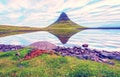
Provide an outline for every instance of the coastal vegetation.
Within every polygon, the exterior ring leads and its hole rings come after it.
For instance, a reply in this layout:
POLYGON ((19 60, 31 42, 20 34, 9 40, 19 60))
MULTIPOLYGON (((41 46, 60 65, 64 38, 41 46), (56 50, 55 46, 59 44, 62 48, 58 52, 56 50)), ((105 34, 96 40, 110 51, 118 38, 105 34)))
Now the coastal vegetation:
POLYGON ((23 56, 25 56, 25 54, 29 53, 31 49, 29 48, 25 48, 20 50, 14 51, 4 52, 0 52, 0 77, 119 77, 120 75, 120 61, 114 60, 113 60, 115 63, 115 65, 111 65, 104 63, 94 62, 96 61, 85 60, 79 59, 75 57, 65 56, 66 57, 55 55, 57 54, 51 54, 53 55, 47 54, 42 54, 42 55, 29 60, 22 60, 23 56), (19 57, 15 55, 17 53, 15 52, 20 52, 22 55, 19 57))

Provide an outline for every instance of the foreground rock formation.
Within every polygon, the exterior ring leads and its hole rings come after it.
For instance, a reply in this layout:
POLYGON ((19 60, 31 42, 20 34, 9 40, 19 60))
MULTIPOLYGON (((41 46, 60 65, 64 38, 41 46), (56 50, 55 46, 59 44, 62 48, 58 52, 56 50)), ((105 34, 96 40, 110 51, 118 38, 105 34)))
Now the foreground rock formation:
POLYGON ((49 42, 45 41, 38 41, 40 42, 31 43, 33 44, 29 45, 30 47, 41 50, 52 50, 56 48, 57 46, 49 42))
POLYGON ((55 50, 54 48, 55 52, 53 53, 56 53, 58 55, 67 56, 71 56, 79 58, 79 59, 90 60, 98 62, 108 63, 109 64, 114 65, 114 63, 109 60, 113 59, 120 60, 120 52, 113 52, 103 51, 105 50, 101 51, 94 49, 90 49, 86 46, 88 45, 83 45, 83 47, 75 47, 71 48, 67 47, 69 48, 64 47, 60 47, 58 46, 55 50))
MULTIPOLYGON (((77 46, 71 47, 63 47, 57 46, 53 44, 46 41, 42 41, 40 42, 36 42, 30 45, 30 47, 32 50, 24 56, 25 61, 26 60, 31 59, 35 57, 39 56, 43 54, 55 54, 59 56, 69 56, 76 57, 80 59, 86 60, 90 60, 98 62, 107 63, 113 65, 114 65, 114 63, 110 61, 113 59, 116 60, 120 60, 120 52, 118 51, 111 52, 102 50, 90 49, 88 44, 84 44, 80 47, 75 47, 77 46)), ((5 51, 16 50, 24 48, 25 47, 23 47, 19 45, 15 46, 16 45, 7 45, 1 44, 0 47, 0 51, 5 51)), ((15 56, 19 56, 22 54, 18 54, 15 56)))

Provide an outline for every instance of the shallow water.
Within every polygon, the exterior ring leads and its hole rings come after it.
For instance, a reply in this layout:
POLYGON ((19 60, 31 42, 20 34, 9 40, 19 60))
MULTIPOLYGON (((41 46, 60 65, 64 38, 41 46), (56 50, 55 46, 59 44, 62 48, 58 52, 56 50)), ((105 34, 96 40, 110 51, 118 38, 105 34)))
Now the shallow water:
POLYGON ((48 41, 54 44, 62 46, 69 46, 67 47, 76 46, 80 46, 85 43, 89 44, 89 47, 92 48, 105 50, 114 51, 120 51, 120 30, 118 29, 89 29, 85 30, 80 30, 77 34, 77 32, 72 34, 69 36, 64 36, 64 33, 62 37, 62 35, 52 35, 55 33, 52 33, 52 34, 46 31, 42 31, 29 33, 23 34, 13 35, 4 37, 0 37, 0 44, 9 44, 24 45, 26 46, 31 44, 32 43, 39 41, 48 41))

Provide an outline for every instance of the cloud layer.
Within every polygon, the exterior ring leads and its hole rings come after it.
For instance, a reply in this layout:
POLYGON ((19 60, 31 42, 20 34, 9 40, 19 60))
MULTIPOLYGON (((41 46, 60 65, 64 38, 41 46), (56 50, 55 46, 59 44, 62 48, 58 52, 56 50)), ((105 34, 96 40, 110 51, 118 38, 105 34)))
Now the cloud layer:
POLYGON ((81 25, 85 26, 90 27, 107 26, 116 26, 120 27, 119 23, 120 25, 120 0, 0 0, 0 24, 12 25, 25 26, 43 27, 45 27, 53 23, 58 17, 61 12, 66 12, 71 20, 81 25))

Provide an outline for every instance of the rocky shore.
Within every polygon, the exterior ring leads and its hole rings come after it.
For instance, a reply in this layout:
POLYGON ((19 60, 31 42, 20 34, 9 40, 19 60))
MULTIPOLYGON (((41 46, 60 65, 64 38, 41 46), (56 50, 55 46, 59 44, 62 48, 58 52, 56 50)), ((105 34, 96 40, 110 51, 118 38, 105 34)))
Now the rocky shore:
POLYGON ((4 52, 16 50, 23 49, 24 47, 20 45, 10 45, 0 44, 0 51, 4 52))
MULTIPOLYGON (((83 44, 82 46, 78 47, 77 46, 71 47, 66 47, 56 46, 51 43, 43 41, 44 42, 38 42, 34 43, 27 47, 30 47, 32 49, 30 53, 26 54, 24 58, 26 59, 30 59, 41 55, 44 54, 49 54, 47 53, 52 54, 50 53, 54 54, 53 53, 59 56, 69 56, 76 57, 80 59, 86 60, 90 60, 98 62, 106 63, 109 64, 114 65, 114 62, 110 61, 113 59, 116 60, 120 60, 120 52, 118 51, 111 52, 107 51, 94 49, 90 49, 88 44, 83 44)), ((25 48, 25 47, 18 45, 8 45, 0 44, 0 51, 6 52, 7 51, 17 50, 25 48)), ((20 54, 19 55, 20 57, 20 54)))
POLYGON ((77 47, 75 46, 71 48, 67 47, 59 47, 59 46, 55 49, 54 50, 55 52, 53 53, 56 53, 58 55, 67 56, 71 56, 79 58, 79 59, 90 60, 98 62, 108 63, 109 64, 114 65, 114 63, 109 60, 113 60, 112 59, 120 60, 120 52, 110 52, 102 50, 100 50, 92 49, 88 48, 88 46, 84 44, 84 45, 81 46, 83 47, 77 47))

